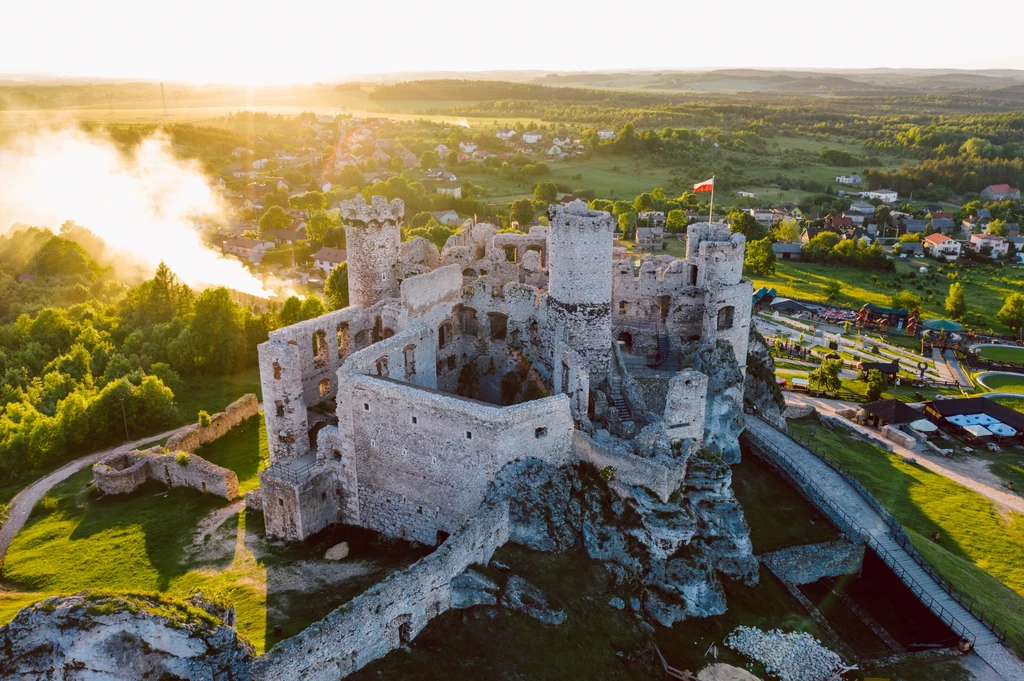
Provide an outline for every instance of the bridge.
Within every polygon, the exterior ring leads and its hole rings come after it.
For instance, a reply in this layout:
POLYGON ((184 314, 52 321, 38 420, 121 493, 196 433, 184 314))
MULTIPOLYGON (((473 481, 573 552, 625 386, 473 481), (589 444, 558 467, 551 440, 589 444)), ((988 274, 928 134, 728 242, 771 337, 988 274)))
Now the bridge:
POLYGON ((979 656, 1005 681, 1024 681, 1024 665, 1004 647, 1005 631, 987 617, 970 598, 941 578, 914 549, 905 531, 880 502, 836 461, 811 449, 758 417, 747 415, 743 437, 752 447, 754 452, 800 489, 803 494, 852 538, 863 540, 913 592, 917 598, 956 633, 971 643, 979 656))

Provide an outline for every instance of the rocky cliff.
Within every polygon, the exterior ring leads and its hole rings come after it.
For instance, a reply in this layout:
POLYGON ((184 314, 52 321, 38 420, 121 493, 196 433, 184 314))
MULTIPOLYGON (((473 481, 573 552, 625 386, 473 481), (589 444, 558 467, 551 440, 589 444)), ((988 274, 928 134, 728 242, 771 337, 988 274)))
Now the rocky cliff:
POLYGON ((786 429, 786 421, 783 415, 786 405, 784 397, 776 381, 774 361, 770 354, 767 342, 757 329, 751 325, 747 362, 747 372, 744 384, 744 402, 752 411, 779 428, 786 429))
POLYGON ((705 420, 704 447, 721 455, 726 463, 738 463, 740 459, 739 443, 738 438, 744 427, 743 405, 744 389, 744 378, 731 345, 725 340, 709 340, 693 344, 683 356, 682 364, 708 376, 707 410, 705 420))
POLYGON ((136 681, 140 679, 178 679, 194 681, 248 681, 253 648, 233 629, 233 610, 219 607, 197 593, 184 602, 153 595, 106 594, 86 591, 68 597, 53 597, 21 610, 11 622, 0 629, 0 681, 59 679, 63 681, 136 681))

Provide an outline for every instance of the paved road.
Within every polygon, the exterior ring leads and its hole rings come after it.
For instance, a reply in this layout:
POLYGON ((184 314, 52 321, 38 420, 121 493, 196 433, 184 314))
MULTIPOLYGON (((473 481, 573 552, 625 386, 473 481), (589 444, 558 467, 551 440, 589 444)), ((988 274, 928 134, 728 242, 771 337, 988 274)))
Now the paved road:
POLYGON ((960 363, 957 359, 952 349, 945 350, 945 357, 946 363, 954 375, 962 388, 969 391, 973 389, 973 385, 966 373, 963 370, 960 363))
MULTIPOLYGON (((912 581, 937 604, 932 610, 937 610, 939 606, 956 618, 975 640, 975 651, 1004 681, 1024 681, 1024 665, 1005 648, 991 631, 962 606, 947 594, 940 584, 933 580, 890 535, 886 522, 870 503, 841 475, 808 449, 790 437, 755 417, 747 417, 747 430, 755 438, 783 452, 802 475, 827 493, 830 499, 860 526, 870 537, 875 545, 885 551, 904 573, 904 582, 912 581)), ((764 451, 767 456, 777 456, 765 447, 764 451)))
POLYGON ((91 465, 108 455, 117 452, 130 451, 141 445, 168 437, 178 432, 184 427, 171 430, 90 454, 74 460, 30 485, 17 494, 9 504, 9 518, 0 530, 0 563, 1 565, 12 540, 25 524, 33 507, 52 487, 86 467, 91 465))

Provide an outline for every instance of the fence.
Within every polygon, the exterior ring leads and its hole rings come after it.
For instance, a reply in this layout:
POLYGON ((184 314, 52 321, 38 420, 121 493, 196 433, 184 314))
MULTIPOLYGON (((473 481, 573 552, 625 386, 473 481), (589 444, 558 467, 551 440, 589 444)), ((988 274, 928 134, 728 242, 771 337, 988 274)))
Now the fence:
MULTIPOLYGON (((955 631, 974 644, 975 637, 957 618, 939 603, 915 580, 908 574, 893 554, 886 549, 849 514, 840 508, 818 485, 802 474, 794 461, 779 449, 748 430, 743 435, 753 441, 755 448, 774 455, 782 468, 788 467, 785 473, 802 487, 811 491, 818 498, 813 500, 837 513, 841 520, 841 524, 846 524, 871 547, 882 560, 897 574, 919 599, 955 631)), ((952 598, 969 612, 994 634, 1001 643, 1005 641, 1006 631, 985 615, 974 599, 963 593, 939 575, 912 546, 909 536, 891 513, 851 474, 833 457, 818 452, 807 443, 762 420, 762 422, 795 441, 843 477, 886 523, 889 536, 952 598)))

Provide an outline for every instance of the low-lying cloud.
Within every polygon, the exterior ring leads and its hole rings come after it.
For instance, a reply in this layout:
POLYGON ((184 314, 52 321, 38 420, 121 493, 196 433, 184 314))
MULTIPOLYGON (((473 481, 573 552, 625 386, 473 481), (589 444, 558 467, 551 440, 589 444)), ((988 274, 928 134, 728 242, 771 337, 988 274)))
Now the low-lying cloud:
POLYGON ((18 222, 57 230, 68 219, 91 230, 132 267, 152 271, 162 259, 185 283, 197 288, 224 286, 257 296, 273 295, 241 263, 207 247, 195 225, 198 217, 223 215, 222 205, 197 162, 176 158, 168 138, 160 132, 150 136, 126 153, 103 134, 69 127, 25 134, 12 140, 9 151, 0 152, 0 234, 18 222))

